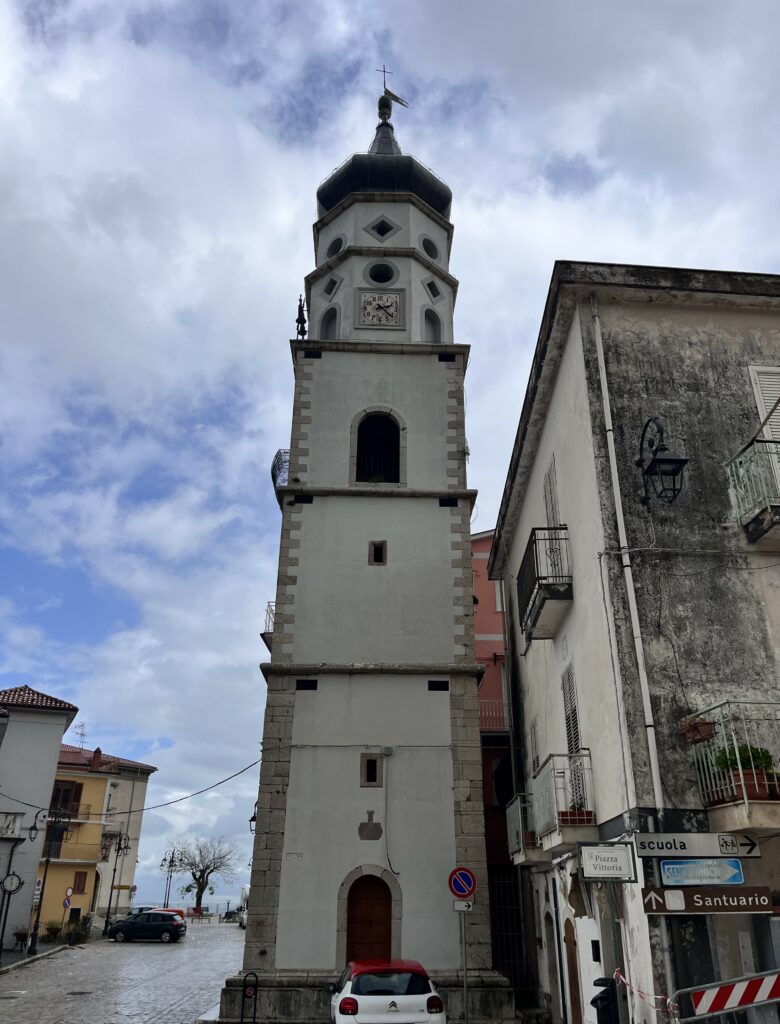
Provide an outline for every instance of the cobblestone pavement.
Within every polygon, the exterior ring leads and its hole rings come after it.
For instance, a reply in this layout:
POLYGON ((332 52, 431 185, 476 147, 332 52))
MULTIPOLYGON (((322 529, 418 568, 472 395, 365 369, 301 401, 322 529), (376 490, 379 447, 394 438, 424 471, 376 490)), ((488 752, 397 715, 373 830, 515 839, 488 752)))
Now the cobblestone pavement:
POLYGON ((138 942, 121 944, 101 939, 63 951, 30 966, 16 969, 0 977, 0 1024, 190 1024, 217 1004, 224 979, 241 966, 244 933, 236 924, 189 923, 186 938, 178 943, 138 942))

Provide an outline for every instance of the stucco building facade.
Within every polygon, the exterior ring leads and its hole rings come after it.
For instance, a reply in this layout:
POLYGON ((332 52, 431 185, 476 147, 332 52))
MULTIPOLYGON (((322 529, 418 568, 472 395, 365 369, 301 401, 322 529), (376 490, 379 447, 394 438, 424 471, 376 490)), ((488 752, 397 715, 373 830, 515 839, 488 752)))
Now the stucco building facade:
POLYGON ((0 691, 0 879, 13 872, 19 875, 22 885, 18 892, 0 901, 0 923, 7 916, 2 948, 13 948, 14 933, 27 933, 32 911, 36 878, 45 836, 45 812, 38 814, 38 809, 48 808, 63 735, 79 710, 74 705, 33 689, 25 684, 0 691))
MULTIPOLYGON (((595 1021, 593 980, 621 968, 635 990, 669 995, 679 987, 771 969, 778 964, 778 931, 772 912, 675 916, 648 915, 640 889, 658 879, 658 861, 638 858, 638 881, 613 888, 581 879, 577 842, 632 840, 636 831, 744 833, 758 843, 762 857, 742 860, 746 884, 779 890, 780 802, 775 771, 780 755, 780 602, 779 413, 767 417, 780 393, 780 278, 766 276, 609 265, 556 263, 549 291, 503 496, 490 563, 491 576, 503 581, 510 643, 510 692, 517 750, 515 797, 509 812, 510 849, 531 890, 524 910, 537 930, 540 988, 555 1021, 595 1021), (640 440, 647 421, 650 438, 664 428, 666 446, 689 461, 677 479, 683 490, 670 502, 658 498, 640 440)), ((622 988, 622 1019, 653 1022, 656 1013, 634 992, 622 988)))

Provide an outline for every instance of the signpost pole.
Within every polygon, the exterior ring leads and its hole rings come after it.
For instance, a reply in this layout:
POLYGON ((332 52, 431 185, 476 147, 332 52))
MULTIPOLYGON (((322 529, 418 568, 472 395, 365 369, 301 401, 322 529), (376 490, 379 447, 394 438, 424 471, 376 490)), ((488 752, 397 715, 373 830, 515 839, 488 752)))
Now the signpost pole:
POLYGON ((468 993, 467 970, 466 926, 466 913, 460 913, 460 923, 462 954, 463 980, 464 1016, 464 1020, 465 1024, 469 1024, 469 1012, 468 993))

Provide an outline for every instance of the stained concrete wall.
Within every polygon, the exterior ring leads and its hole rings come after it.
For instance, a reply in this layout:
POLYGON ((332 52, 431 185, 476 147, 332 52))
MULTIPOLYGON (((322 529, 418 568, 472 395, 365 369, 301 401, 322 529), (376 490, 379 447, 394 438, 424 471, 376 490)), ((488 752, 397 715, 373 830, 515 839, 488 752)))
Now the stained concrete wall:
POLYGON ((341 966, 337 961, 338 893, 349 873, 364 864, 377 865, 396 874, 402 897, 402 955, 420 959, 430 968, 456 968, 459 958, 459 943, 446 881, 455 859, 453 803, 440 797, 453 789, 449 692, 428 692, 426 676, 325 676, 320 678, 318 690, 299 692, 296 699, 282 864, 276 963, 279 968, 333 968, 341 966), (361 787, 360 755, 367 752, 380 756, 383 786, 361 787), (369 810, 383 831, 373 840, 360 839, 358 828, 368 821, 369 810), (392 754, 383 758, 382 749, 391 748, 392 754))

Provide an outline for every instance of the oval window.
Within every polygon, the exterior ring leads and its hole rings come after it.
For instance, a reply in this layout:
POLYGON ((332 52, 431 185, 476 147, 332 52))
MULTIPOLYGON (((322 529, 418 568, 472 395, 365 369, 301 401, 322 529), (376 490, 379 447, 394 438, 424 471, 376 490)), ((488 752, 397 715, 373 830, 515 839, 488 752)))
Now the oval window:
POLYGON ((394 278, 395 274, 394 270, 389 264, 383 263, 378 263, 371 266, 368 272, 369 278, 376 283, 383 284, 390 282, 394 278))
POLYGON ((343 247, 344 242, 340 236, 331 241, 326 250, 326 257, 331 258, 338 254, 343 247))
POLYGON ((427 237, 423 237, 421 241, 424 252, 432 259, 438 259, 439 255, 439 250, 433 240, 427 237))

